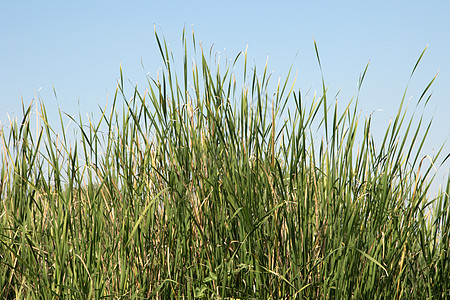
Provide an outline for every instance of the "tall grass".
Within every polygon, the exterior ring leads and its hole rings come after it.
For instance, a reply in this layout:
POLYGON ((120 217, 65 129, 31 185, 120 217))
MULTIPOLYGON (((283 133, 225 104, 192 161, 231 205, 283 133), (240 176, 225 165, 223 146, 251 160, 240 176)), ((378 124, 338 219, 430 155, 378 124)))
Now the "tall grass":
MULTIPOLYGON (((180 77, 176 72, 173 57, 165 41, 155 34, 165 67, 155 80, 149 77, 146 91, 135 90, 131 100, 125 95, 122 72, 111 110, 104 109, 98 122, 60 115, 62 133, 58 135, 50 125, 44 105, 38 103, 41 126, 32 128, 32 106, 24 106, 23 119, 1 129, 0 294, 1 298, 36 298, 85 299, 114 298, 137 299, 147 298, 170 299, 218 298, 222 299, 379 298, 448 298, 450 294, 449 236, 450 230, 449 185, 434 198, 428 193, 433 177, 433 166, 438 165, 437 156, 426 165, 421 151, 431 124, 406 112, 405 97, 401 98, 398 113, 386 128, 383 140, 378 144, 372 136, 372 116, 360 119, 356 98, 345 108, 329 102, 324 84, 320 95, 306 101, 287 79, 270 92, 267 65, 261 74, 247 68, 247 51, 240 53, 232 63, 216 65, 197 45, 192 34, 194 57, 191 67, 188 62, 188 39, 183 30, 184 57, 180 77), (78 141, 72 145, 64 133, 65 120, 74 121, 78 129, 78 141), (238 62, 243 62, 243 79, 237 79, 234 70, 238 62)), ((429 83, 416 105, 425 104, 429 83)), ((359 78, 362 84, 367 67, 359 78)))

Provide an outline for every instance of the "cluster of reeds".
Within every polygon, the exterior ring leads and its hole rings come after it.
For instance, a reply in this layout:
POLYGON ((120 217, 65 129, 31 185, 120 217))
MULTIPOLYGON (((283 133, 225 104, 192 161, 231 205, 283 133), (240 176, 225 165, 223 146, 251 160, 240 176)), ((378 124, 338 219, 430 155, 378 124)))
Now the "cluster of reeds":
MULTIPOLYGON (((231 64, 216 64, 194 45, 195 59, 189 67, 186 37, 183 31, 184 57, 181 76, 177 76, 173 57, 164 40, 156 38, 165 66, 157 79, 148 78, 148 88, 142 93, 136 88, 131 100, 126 100, 122 75, 110 110, 103 109, 99 122, 60 115, 62 133, 58 134, 50 126, 44 105, 39 106, 40 126, 33 129, 32 106, 24 107, 23 119, 1 129, 0 220, 0 297, 5 299, 22 298, 98 299, 103 298, 123 298, 192 299, 196 298, 249 299, 441 298, 450 297, 450 217, 449 200, 450 184, 435 197, 428 194, 433 177, 433 166, 439 164, 435 156, 425 165, 421 150, 430 127, 407 113, 402 98, 396 116, 386 128, 383 140, 378 144, 372 136, 371 115, 360 121, 356 98, 339 113, 337 104, 328 102, 325 84, 320 94, 306 101, 287 79, 270 92, 267 65, 261 74, 247 68, 247 52, 241 52, 231 64), (73 144, 64 133, 67 118, 78 127, 78 140, 73 144), (243 80, 236 80, 235 64, 243 59, 243 80)), ((424 104, 430 82, 416 104, 424 104)), ((361 85, 368 67, 359 78, 361 85)))

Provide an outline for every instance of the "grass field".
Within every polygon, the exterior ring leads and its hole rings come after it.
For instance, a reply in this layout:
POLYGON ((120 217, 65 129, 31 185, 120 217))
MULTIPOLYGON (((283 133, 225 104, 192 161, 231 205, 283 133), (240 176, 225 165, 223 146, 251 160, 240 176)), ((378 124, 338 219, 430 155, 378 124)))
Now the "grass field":
MULTIPOLYGON (((372 116, 360 117, 357 95, 344 108, 327 99, 326 87, 306 100, 287 77, 271 91, 267 67, 260 73, 247 66, 247 51, 242 52, 228 64, 220 64, 183 32, 184 62, 177 68, 165 41, 156 34, 156 40, 165 66, 156 78, 149 78, 146 90, 136 89, 133 95, 125 95, 122 72, 111 108, 102 110, 98 121, 60 114, 61 124, 49 124, 44 104, 37 103, 40 121, 38 129, 34 127, 33 106, 24 106, 23 119, 1 128, 0 227, 0 299, 98 299, 102 298, 125 299, 211 299, 441 299, 450 297, 450 212, 449 203, 450 181, 436 197, 429 192, 435 166, 440 166, 447 154, 427 158, 422 151, 431 122, 407 112, 405 99, 399 99, 398 113, 386 128, 384 138, 377 142, 372 135, 372 116), (78 128, 77 142, 73 143, 63 132, 69 120, 78 128), (244 68, 236 73, 236 65, 244 68)), ((425 107, 431 81, 415 105, 425 107)), ((360 78, 361 87, 367 66, 360 78)), ((412 76, 424 52, 411 72, 412 76)))

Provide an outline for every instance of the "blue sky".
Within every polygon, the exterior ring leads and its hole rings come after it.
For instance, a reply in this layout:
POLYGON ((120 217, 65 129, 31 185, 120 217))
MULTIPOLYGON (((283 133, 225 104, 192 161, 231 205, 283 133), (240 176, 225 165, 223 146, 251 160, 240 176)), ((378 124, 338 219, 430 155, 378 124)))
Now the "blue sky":
MULTIPOLYGON (((296 87, 302 90, 321 90, 321 77, 314 50, 313 38, 317 41, 325 79, 331 96, 341 91, 337 101, 345 106, 355 92, 359 75, 370 60, 368 72, 361 92, 359 104, 363 117, 378 109, 375 116, 382 133, 390 118, 394 116, 413 67, 422 50, 428 45, 427 50, 410 84, 407 98, 411 98, 411 108, 432 78, 440 71, 431 90, 433 95, 425 112, 426 116, 435 116, 426 153, 431 155, 450 135, 450 37, 450 1, 377 1, 369 4, 364 1, 191 1, 187 2, 159 1, 79 1, 70 3, 61 1, 8 1, 3 4, 0 13, 0 119, 2 126, 7 126, 8 115, 21 117, 21 97, 27 106, 38 93, 50 112, 56 112, 57 107, 70 114, 98 113, 98 106, 104 107, 115 91, 121 64, 125 79, 145 89, 146 72, 153 76, 162 65, 154 35, 154 27, 163 34, 176 55, 183 27, 189 31, 194 30, 197 39, 232 58, 248 45, 249 59, 259 67, 263 67, 269 55, 268 67, 275 79, 285 76, 291 64, 298 77, 296 87), (55 100, 53 86, 58 96, 55 100)), ((53 123, 59 120, 52 114, 53 123)), ((444 173, 448 173, 448 163, 444 173)), ((450 151, 447 144, 446 153, 450 151)))

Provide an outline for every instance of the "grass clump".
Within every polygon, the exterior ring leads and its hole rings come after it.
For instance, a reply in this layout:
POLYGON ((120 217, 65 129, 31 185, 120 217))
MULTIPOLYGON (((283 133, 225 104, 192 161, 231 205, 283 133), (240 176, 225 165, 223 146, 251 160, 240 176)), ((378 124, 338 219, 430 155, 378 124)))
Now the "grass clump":
MULTIPOLYGON (((247 70, 247 52, 240 53, 231 65, 212 67, 202 49, 189 68, 186 37, 183 31, 184 58, 181 78, 176 74, 173 57, 164 40, 156 38, 164 63, 162 74, 155 79, 149 78, 145 93, 136 88, 131 101, 124 100, 122 110, 118 103, 125 94, 122 74, 110 111, 102 110, 99 122, 70 118, 78 127, 79 139, 72 147, 64 133, 64 118, 60 115, 63 133, 58 135, 49 124, 45 108, 41 103, 39 111, 41 123, 35 134, 31 124, 32 106, 25 108, 21 122, 11 122, 9 130, 1 129, 0 226, 0 298, 131 298, 183 299, 206 298, 233 299, 370 298, 445 298, 450 296, 449 236, 450 224, 449 196, 450 184, 434 198, 428 195, 435 157, 426 168, 420 153, 430 127, 420 120, 415 128, 414 115, 408 119, 403 98, 394 120, 387 126, 381 145, 377 145, 371 133, 372 116, 360 121, 356 101, 339 112, 337 104, 329 105, 325 88, 308 103, 287 79, 270 92, 267 65, 262 74, 247 70), (238 88, 234 67, 242 59, 244 66, 243 85, 238 88)), ((417 103, 422 102, 430 83, 417 103)), ((367 66, 359 80, 362 85, 367 66)))

